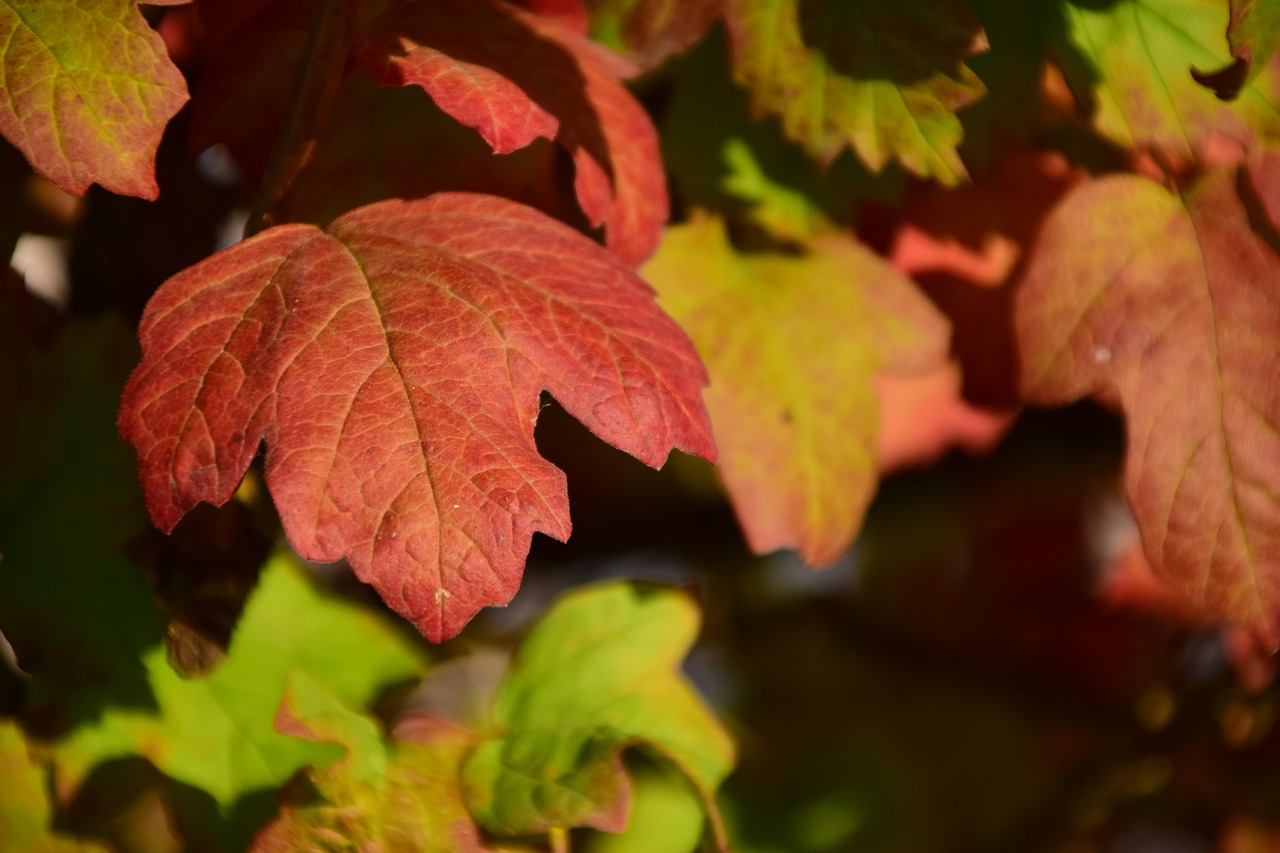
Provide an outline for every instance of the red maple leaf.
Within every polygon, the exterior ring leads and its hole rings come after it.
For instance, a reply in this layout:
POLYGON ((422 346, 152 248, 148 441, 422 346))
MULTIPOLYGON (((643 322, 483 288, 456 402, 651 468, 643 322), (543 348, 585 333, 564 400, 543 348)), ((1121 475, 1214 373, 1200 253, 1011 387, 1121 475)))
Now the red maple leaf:
MULTIPOLYGON (((543 138, 560 143, 575 163, 575 194, 591 225, 605 227, 607 246, 628 264, 638 264, 653 254, 670 209, 656 130, 644 108, 619 80, 635 68, 630 62, 591 42, 573 24, 572 4, 539 4, 536 12, 496 0, 441 0, 437 2, 366 3, 353 46, 354 59, 384 87, 419 86, 453 119, 476 130, 496 154, 510 153, 543 138)), ((234 9, 211 37, 212 57, 194 97, 192 143, 197 151, 217 142, 227 142, 250 177, 260 179, 291 95, 291 81, 301 59, 308 29, 301 23, 314 18, 313 0, 255 0, 250 9, 234 9)), ((331 126, 352 119, 337 108, 320 144, 353 137, 352 129, 331 126)), ((200 0, 207 17, 218 18, 228 0, 200 0)), ((443 167, 423 150, 415 174, 443 167)), ((412 195, 417 188, 411 179, 393 194, 412 195)), ((366 161, 378 158, 377 149, 364 152, 366 161)), ((490 186, 468 186, 469 191, 491 191, 490 186)))
POLYGON ((674 446, 712 459, 716 455, 700 393, 707 376, 686 336, 656 305, 648 287, 615 257, 578 233, 534 210, 489 195, 441 194, 417 202, 388 201, 356 209, 323 229, 298 223, 272 228, 179 274, 162 286, 147 308, 139 331, 144 357, 125 390, 118 427, 137 449, 149 508, 156 525, 168 530, 197 501, 223 502, 231 496, 261 442, 267 442, 266 477, 290 541, 305 558, 328 561, 347 557, 357 574, 434 642, 455 635, 482 606, 508 602, 518 586, 531 536, 536 529, 563 541, 571 532, 564 475, 538 454, 532 434, 544 388, 599 437, 656 467, 674 446))
POLYGON ((632 66, 555 19, 495 0, 440 0, 392 4, 369 25, 356 56, 383 85, 418 85, 427 91, 443 111, 478 131, 498 154, 514 151, 541 137, 558 140, 570 153, 576 168, 575 191, 592 226, 606 225, 606 245, 623 260, 634 265, 647 259, 659 242, 669 206, 656 132, 644 109, 619 80, 632 66))

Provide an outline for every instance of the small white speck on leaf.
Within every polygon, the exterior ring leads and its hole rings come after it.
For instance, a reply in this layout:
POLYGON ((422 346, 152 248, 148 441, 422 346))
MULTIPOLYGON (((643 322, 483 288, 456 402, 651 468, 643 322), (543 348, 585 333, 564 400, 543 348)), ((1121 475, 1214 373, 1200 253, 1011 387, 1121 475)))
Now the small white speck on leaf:
POLYGON ((1093 359, 1096 364, 1102 365, 1109 364, 1112 360, 1113 354, 1109 347, 1101 346, 1096 346, 1093 351, 1093 359))

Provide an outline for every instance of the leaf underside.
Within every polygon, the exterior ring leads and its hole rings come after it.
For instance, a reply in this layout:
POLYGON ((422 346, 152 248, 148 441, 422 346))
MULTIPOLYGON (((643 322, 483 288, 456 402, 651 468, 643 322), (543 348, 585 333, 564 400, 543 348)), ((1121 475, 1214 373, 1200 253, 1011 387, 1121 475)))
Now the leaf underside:
MULTIPOLYGON (((540 139, 553 140, 568 152, 575 168, 574 192, 590 226, 604 226, 606 246, 627 263, 637 264, 653 253, 670 210, 656 132, 646 112, 619 79, 634 67, 567 26, 561 15, 539 14, 499 0, 441 0, 395 3, 371 0, 363 5, 351 48, 354 61, 341 88, 350 96, 354 77, 367 73, 387 89, 411 86, 425 91, 448 116, 477 132, 492 152, 507 155, 540 139)), ((281 0, 254 12, 222 9, 223 0, 203 0, 202 6, 219 5, 210 13, 231 18, 237 23, 219 36, 195 97, 192 134, 197 150, 222 141, 230 146, 251 177, 261 176, 289 102, 292 76, 302 58, 307 32, 303 23, 316 15, 316 0, 281 0), (258 120, 244 122, 246 111, 258 120)), ((333 163, 332 145, 350 149, 365 163, 381 156, 376 141, 402 130, 394 116, 383 126, 368 128, 358 123, 368 115, 351 116, 336 103, 331 121, 319 131, 317 158, 333 163), (375 143, 361 148, 360 132, 370 130, 375 143)), ((386 198, 420 196, 425 172, 432 189, 494 190, 484 178, 475 185, 459 186, 450 157, 423 157, 419 148, 408 179, 387 188, 386 198)), ((344 184, 360 179, 359 172, 342 175, 344 184)), ((551 182, 556 174, 547 167, 541 180, 551 182)), ((490 169, 505 169, 490 156, 490 169)))

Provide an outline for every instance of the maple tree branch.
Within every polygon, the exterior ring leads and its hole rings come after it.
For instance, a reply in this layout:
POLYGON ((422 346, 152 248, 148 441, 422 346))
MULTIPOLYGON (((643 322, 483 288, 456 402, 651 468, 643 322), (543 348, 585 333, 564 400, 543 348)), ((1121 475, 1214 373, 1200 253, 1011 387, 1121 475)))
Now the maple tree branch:
POLYGON ((317 20, 308 37, 291 94, 289 109, 280 134, 272 151, 255 206, 246 224, 244 236, 249 237, 275 224, 274 210, 291 190, 298 175, 313 155, 317 137, 327 118, 346 64, 348 53, 348 22, 354 19, 356 0, 322 0, 317 20))

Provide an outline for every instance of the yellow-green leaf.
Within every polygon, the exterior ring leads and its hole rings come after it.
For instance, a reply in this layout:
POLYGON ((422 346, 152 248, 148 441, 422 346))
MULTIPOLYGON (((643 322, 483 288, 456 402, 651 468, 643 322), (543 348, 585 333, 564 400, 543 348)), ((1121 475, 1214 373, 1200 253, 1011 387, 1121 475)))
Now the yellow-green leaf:
POLYGON ((304 850, 348 850, 357 839, 357 849, 396 851, 400 853, 477 853, 489 849, 481 843, 479 830, 467 811, 459 787, 458 769, 475 738, 469 732, 433 718, 412 718, 397 728, 395 740, 386 741, 375 721, 347 706, 317 679, 298 672, 289 681, 277 724, 282 732, 316 743, 337 744, 347 755, 323 771, 310 773, 319 798, 308 792, 287 792, 279 818, 260 834, 252 849, 256 853, 304 850))
POLYGON ((159 194, 154 173, 155 154, 167 122, 188 99, 184 78, 169 58, 162 39, 151 29, 131 0, 0 0, 0 129, 0 133, 22 151, 36 170, 70 193, 82 194, 94 182, 114 192, 151 199, 159 194))
POLYGON ((1245 142, 1280 134, 1280 77, 1274 69, 1263 72, 1241 90, 1236 101, 1224 102, 1194 80, 1191 70, 1217 68, 1230 61, 1227 42, 1228 10, 1223 0, 1124 0, 1103 4, 1079 1, 1063 3, 1064 31, 1057 38, 1056 50, 1073 93, 1091 112, 1096 130, 1117 143, 1132 148, 1154 147, 1182 159, 1190 159, 1212 134, 1222 134, 1245 142))
POLYGON ((954 186, 968 175, 955 149, 963 134, 955 111, 977 100, 986 89, 963 60, 985 47, 985 37, 975 17, 960 0, 854 0, 802 3, 798 0, 728 0, 726 11, 737 79, 748 87, 758 110, 778 115, 787 134, 818 160, 828 164, 848 145, 876 172, 895 159, 913 172, 954 186))
POLYGON ((678 668, 694 639, 700 623, 697 605, 687 594, 674 590, 614 582, 576 590, 552 607, 521 645, 494 704, 495 731, 474 751, 463 767, 464 792, 471 812, 485 828, 502 835, 524 835, 583 825, 616 833, 625 827, 631 792, 620 754, 626 746, 644 745, 679 768, 697 789, 724 845, 713 793, 734 764, 734 745, 678 668))
POLYGON ((689 332, 712 377, 705 395, 720 453, 719 469, 751 547, 759 553, 795 546, 810 566, 832 563, 851 544, 876 484, 876 451, 881 414, 872 379, 880 372, 915 372, 941 363, 946 357, 948 335, 945 320, 911 282, 870 251, 841 234, 815 238, 807 254, 736 253, 718 220, 705 219, 669 229, 659 254, 643 269, 664 307, 689 332))
POLYGON ((60 782, 73 790, 99 762, 140 754, 174 779, 206 790, 224 810, 250 792, 278 786, 303 765, 328 763, 337 757, 332 747, 288 737, 276 732, 272 724, 290 672, 311 673, 344 701, 363 706, 386 687, 420 676, 424 663, 422 652, 394 623, 350 602, 324 596, 303 568, 290 558, 279 555, 264 567, 258 586, 246 605, 224 661, 206 678, 185 679, 169 663, 162 645, 145 652, 143 661, 156 702, 155 709, 116 708, 104 713, 100 721, 77 728, 56 750, 60 782))
POLYGON ((0 798, 0 850, 27 853, 95 853, 106 850, 102 846, 55 834, 51 827, 53 812, 46 790, 46 771, 31 759, 27 744, 20 729, 12 721, 0 720, 0 778, 3 782, 3 794, 0 798))

